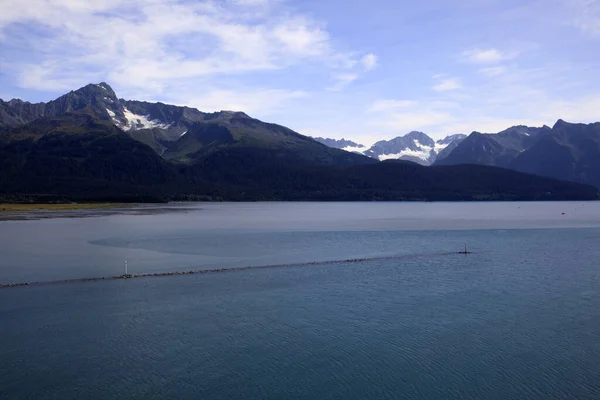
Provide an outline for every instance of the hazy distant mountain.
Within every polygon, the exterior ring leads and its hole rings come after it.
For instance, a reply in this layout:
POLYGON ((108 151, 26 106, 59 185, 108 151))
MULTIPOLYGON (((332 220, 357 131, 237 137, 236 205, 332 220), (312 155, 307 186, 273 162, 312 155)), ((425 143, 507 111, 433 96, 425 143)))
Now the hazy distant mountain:
POLYGON ((397 137, 390 140, 379 141, 369 148, 351 141, 330 139, 317 138, 315 139, 331 147, 339 148, 348 151, 357 152, 379 160, 390 160, 397 159, 411 161, 423 165, 430 165, 437 160, 444 157, 462 141, 467 136, 460 134, 452 135, 440 140, 435 141, 423 132, 413 131, 404 136, 397 137))
POLYGON ((600 123, 590 124, 573 124, 560 120, 552 128, 545 126, 538 128, 519 126, 513 127, 496 134, 483 134, 474 132, 454 149, 448 156, 438 161, 435 165, 475 164, 497 166, 540 175, 590 184, 600 187, 600 123))

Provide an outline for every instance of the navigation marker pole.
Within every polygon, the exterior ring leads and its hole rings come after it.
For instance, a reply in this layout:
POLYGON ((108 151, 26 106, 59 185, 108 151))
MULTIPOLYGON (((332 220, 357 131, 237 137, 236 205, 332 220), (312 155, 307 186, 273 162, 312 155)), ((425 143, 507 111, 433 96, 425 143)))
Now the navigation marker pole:
POLYGON ((129 274, 128 273, 127 270, 128 268, 128 264, 126 260, 125 262, 125 275, 129 274))

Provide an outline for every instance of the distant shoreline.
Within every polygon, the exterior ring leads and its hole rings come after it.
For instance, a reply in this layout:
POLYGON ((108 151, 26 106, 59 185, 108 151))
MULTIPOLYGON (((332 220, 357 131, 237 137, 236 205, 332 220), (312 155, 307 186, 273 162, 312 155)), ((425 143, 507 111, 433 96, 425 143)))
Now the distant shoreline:
POLYGON ((308 200, 273 200, 251 201, 174 201, 167 203, 148 203, 144 202, 134 203, 95 202, 89 203, 0 203, 0 213, 21 212, 50 211, 102 210, 113 209, 129 209, 142 206, 177 204, 196 203, 220 203, 224 202, 239 203, 275 203, 279 202, 316 203, 321 202, 328 203, 343 202, 341 203, 379 202, 384 203, 403 202, 407 203, 424 202, 430 203, 439 202, 462 203, 497 202, 504 202, 508 203, 521 202, 566 202, 577 201, 590 202, 599 201, 598 199, 592 200, 527 200, 505 199, 486 199, 434 201, 430 200, 345 200, 318 200, 310 199, 308 200))
POLYGON ((8 203, 6 204, 0 204, 0 212, 15 212, 38 211, 58 211, 81 210, 96 209, 119 208, 131 207, 134 204, 116 203, 38 203, 8 203))

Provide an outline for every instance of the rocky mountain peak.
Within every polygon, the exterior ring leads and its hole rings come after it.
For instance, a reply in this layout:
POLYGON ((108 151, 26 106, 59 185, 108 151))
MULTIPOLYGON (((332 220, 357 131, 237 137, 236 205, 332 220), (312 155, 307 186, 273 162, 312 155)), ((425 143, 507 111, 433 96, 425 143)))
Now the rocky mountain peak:
POLYGON ((415 162, 424 165, 429 165, 441 156, 447 154, 467 136, 462 134, 450 135, 443 139, 436 141, 426 134, 419 131, 412 131, 403 136, 399 136, 389 140, 382 140, 375 143, 369 148, 351 141, 345 140, 338 140, 326 138, 314 138, 318 141, 331 147, 359 153, 380 160, 394 160, 398 159, 415 162))
POLYGON ((6 103, 9 104, 11 106, 16 106, 24 104, 29 102, 24 102, 23 100, 14 98, 10 100, 6 103))
POLYGON ((452 134, 454 135, 449 135, 444 138, 439 140, 436 142, 437 144, 446 145, 456 141, 460 141, 464 140, 467 136, 463 134, 452 134))
POLYGON ((124 118, 123 112, 115 93, 108 84, 103 82, 99 84, 89 84, 74 91, 72 91, 52 101, 46 103, 45 115, 54 116, 62 115, 66 113, 82 112, 97 116, 101 119, 110 120, 115 116, 121 120, 124 118))
POLYGON ((408 139, 415 140, 419 143, 426 146, 431 147, 433 147, 435 144, 434 140, 426 134, 422 132, 418 131, 411 131, 402 138, 408 139))
POLYGON ((562 119, 558 119, 556 123, 554 125, 552 129, 557 129, 563 128, 569 125, 571 125, 570 124, 562 119))

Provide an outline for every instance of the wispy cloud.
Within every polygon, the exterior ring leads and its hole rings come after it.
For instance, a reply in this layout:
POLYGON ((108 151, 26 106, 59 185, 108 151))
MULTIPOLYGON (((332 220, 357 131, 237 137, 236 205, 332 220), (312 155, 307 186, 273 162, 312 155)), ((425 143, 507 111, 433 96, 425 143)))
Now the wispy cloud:
POLYGON ((383 119, 378 121, 376 125, 384 128, 393 129, 399 134, 403 134, 413 130, 424 130, 426 131, 437 126, 450 123, 455 121, 455 117, 450 113, 428 109, 424 109, 420 110, 415 110, 411 112, 394 113, 383 119))
POLYGON ((462 58, 469 62, 479 64, 491 64, 498 63, 505 60, 513 58, 517 55, 513 53, 511 54, 506 53, 494 48, 488 49, 475 49, 462 52, 462 58))
POLYGON ((499 76, 505 73, 506 71, 506 67, 502 66, 497 66, 495 67, 491 67, 479 69, 477 72, 481 75, 483 75, 487 77, 494 77, 499 76))
POLYGON ((239 90, 212 90, 202 94, 201 96, 190 94, 185 95, 184 105, 195 107, 206 112, 212 112, 226 110, 242 111, 251 114, 259 115, 262 117, 272 115, 280 111, 294 101, 307 98, 310 95, 301 91, 290 91, 274 89, 251 89, 239 90))
POLYGON ((269 4, 269 0, 233 0, 234 3, 238 5, 247 6, 265 6, 269 4))
POLYGON ((7 34, 18 29, 33 50, 29 62, 13 62, 21 87, 52 90, 75 86, 95 80, 107 80, 122 88, 145 89, 153 93, 164 91, 175 81, 248 74, 259 71, 273 71, 309 63, 331 70, 341 70, 347 76, 372 69, 377 65, 377 57, 371 53, 362 56, 336 49, 327 30, 320 22, 272 4, 266 0, 234 0, 227 2, 191 2, 180 0, 93 0, 31 0, 26 2, 15 2, 9 7, 4 7, 0 19, 0 41, 7 40, 7 34), (30 32, 32 26, 43 28, 43 35, 35 35, 30 32), (344 66, 340 66, 339 59, 351 60, 344 66))
POLYGON ((569 4, 576 12, 576 16, 574 22, 575 26, 588 33, 594 36, 600 37, 600 1, 596 0, 569 0, 569 4))
POLYGON ((451 101, 454 92, 440 92, 425 99, 421 98, 412 100, 380 100, 373 102, 367 111, 377 111, 374 115, 365 114, 375 132, 387 132, 386 137, 392 137, 413 130, 423 130, 437 139, 453 133, 463 133, 468 134, 474 131, 494 133, 515 125, 541 126, 545 124, 551 125, 560 118, 575 122, 593 122, 599 120, 600 94, 564 96, 561 100, 559 96, 552 97, 548 89, 548 83, 553 81, 555 87, 564 83, 551 74, 538 70, 524 70, 512 69, 505 71, 495 79, 486 81, 480 85, 464 88, 465 95, 469 96, 468 100, 459 99, 451 101))
POLYGON ((333 76, 333 77, 336 82, 333 86, 326 88, 326 90, 331 91, 340 91, 359 78, 359 75, 356 73, 341 73, 333 76))
POLYGON ((573 122, 600 121, 598 110, 600 110, 600 94, 585 96, 575 100, 568 101, 564 100, 557 100, 551 101, 547 104, 547 108, 543 109, 540 113, 545 119, 550 120, 560 118, 573 122))
POLYGON ((361 62, 366 71, 369 71, 377 67, 378 62, 376 54, 370 53, 361 58, 361 62))
POLYGON ((415 102, 411 100, 396 100, 386 99, 384 100, 377 100, 368 108, 367 112, 385 112, 392 111, 409 107, 415 105, 415 102))
POLYGON ((529 0, 520 2, 482 1, 475 6, 472 1, 406 3, 404 21, 418 20, 420 34, 414 37, 414 24, 398 22, 397 16, 378 12, 363 18, 367 7, 358 3, 340 13, 344 0, 332 0, 328 7, 317 7, 314 2, 295 0, 8 0, 0 12, 0 92, 34 101, 45 101, 90 82, 108 81, 121 97, 191 105, 207 110, 236 109, 301 130, 305 128, 356 139, 366 144, 373 139, 384 139, 416 129, 435 136, 475 130, 494 132, 515 124, 552 124, 558 117, 587 123, 600 118, 597 82, 598 57, 596 49, 600 35, 600 0, 529 0), (393 38, 411 37, 410 44, 393 38), (352 33, 346 27, 357 27, 352 33), (474 38, 472 32, 483 32, 474 38))
POLYGON ((444 79, 433 87, 433 90, 440 92, 450 91, 460 89, 462 88, 462 84, 459 78, 448 78, 444 79))

